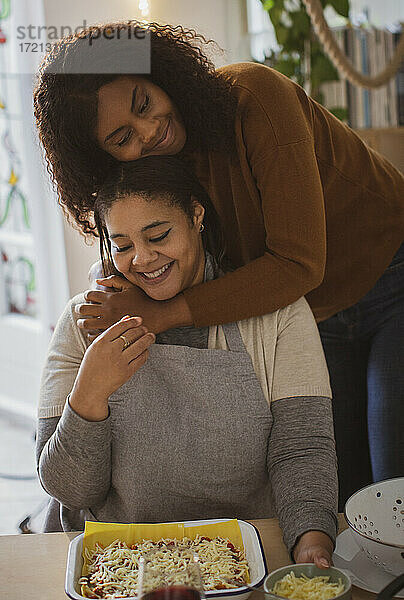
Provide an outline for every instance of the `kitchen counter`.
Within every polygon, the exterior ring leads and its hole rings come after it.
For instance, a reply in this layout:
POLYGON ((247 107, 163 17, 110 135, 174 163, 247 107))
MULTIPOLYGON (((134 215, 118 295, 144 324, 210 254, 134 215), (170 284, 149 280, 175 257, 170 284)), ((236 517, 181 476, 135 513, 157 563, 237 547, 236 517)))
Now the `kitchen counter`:
MULTIPOLYGON (((66 600, 64 585, 67 556, 70 541, 81 532, 72 533, 58 533, 0 536, 0 582, 1 598, 5 600, 66 600)), ((259 530, 266 557, 269 572, 290 563, 290 559, 282 540, 281 530, 276 519, 262 519, 251 521, 259 530)), ((368 600, 375 599, 376 595, 353 587, 352 600, 368 600)), ((258 593, 253 593, 249 600, 263 600, 264 596, 258 593)), ((340 532, 347 527, 342 515, 340 515, 340 532)))

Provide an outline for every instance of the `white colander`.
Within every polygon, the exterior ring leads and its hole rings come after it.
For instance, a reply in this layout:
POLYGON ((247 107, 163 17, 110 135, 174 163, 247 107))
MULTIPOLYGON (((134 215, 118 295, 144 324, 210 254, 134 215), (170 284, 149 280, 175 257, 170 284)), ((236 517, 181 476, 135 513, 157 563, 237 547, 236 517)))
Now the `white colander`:
POLYGON ((404 477, 391 479, 373 484, 358 491, 347 500, 345 507, 345 517, 356 542, 368 558, 377 566, 392 574, 397 575, 404 573, 404 477))

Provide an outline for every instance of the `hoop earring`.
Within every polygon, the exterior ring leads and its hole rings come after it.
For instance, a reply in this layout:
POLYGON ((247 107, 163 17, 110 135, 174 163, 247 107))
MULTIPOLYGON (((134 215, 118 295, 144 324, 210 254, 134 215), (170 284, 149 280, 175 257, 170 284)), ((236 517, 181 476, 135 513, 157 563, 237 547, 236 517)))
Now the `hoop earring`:
POLYGON ((205 227, 203 223, 201 223, 199 231, 202 233, 204 231, 205 227))

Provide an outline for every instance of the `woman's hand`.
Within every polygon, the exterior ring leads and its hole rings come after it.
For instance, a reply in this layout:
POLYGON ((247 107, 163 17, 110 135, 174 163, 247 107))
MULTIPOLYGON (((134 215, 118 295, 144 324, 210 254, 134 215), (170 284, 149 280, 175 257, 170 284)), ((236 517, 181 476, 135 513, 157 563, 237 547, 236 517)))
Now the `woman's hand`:
POLYGON ((333 543, 328 535, 320 531, 309 531, 301 535, 293 551, 293 556, 296 563, 313 563, 320 568, 326 568, 330 567, 332 563, 333 543))
POLYGON ((110 327, 98 337, 85 353, 71 393, 69 401, 71 408, 85 419, 96 421, 105 419, 108 415, 108 397, 125 383, 147 360, 149 347, 155 340, 155 334, 147 332, 147 328, 141 325, 142 321, 141 317, 133 317, 125 316, 122 320, 110 327))
POLYGON ((116 275, 96 280, 97 284, 111 289, 111 291, 91 290, 85 292, 84 296, 87 303, 76 306, 76 311, 81 317, 76 324, 87 333, 96 330, 104 330, 120 319, 125 315, 135 313, 141 316, 144 324, 149 331, 159 333, 173 327, 192 324, 192 318, 187 305, 183 296, 179 295, 172 299, 163 301, 156 301, 147 296, 139 287, 132 284, 125 279, 116 275))
POLYGON ((141 316, 146 327, 151 331, 156 331, 159 314, 163 309, 163 302, 153 300, 146 295, 139 287, 132 284, 122 277, 116 276, 96 280, 97 284, 110 289, 110 291, 90 290, 85 292, 84 297, 87 303, 78 305, 74 308, 81 318, 77 322, 78 327, 87 331, 98 330, 104 330, 121 319, 125 315, 134 313, 141 316))
MULTIPOLYGON (((87 300, 86 294, 92 290, 107 291, 120 291, 131 288, 132 284, 123 277, 116 276, 108 277, 103 277, 103 270, 101 261, 98 261, 91 266, 88 276, 92 288, 84 294, 84 298, 87 300), (105 285, 102 284, 105 280, 105 285)), ((91 316, 98 317, 92 311, 93 307, 89 304, 84 304, 76 305, 76 312, 80 313, 84 316, 91 316)), ((87 338, 90 343, 100 335, 104 329, 103 328, 95 330, 87 329, 86 334, 87 338)), ((120 314, 113 322, 117 322, 121 318, 120 314)), ((126 311, 126 314, 134 311, 132 309, 126 311)))
POLYGON ((109 288, 113 291, 117 291, 119 292, 136 287, 125 278, 115 275, 111 275, 113 276, 99 278, 95 279, 95 283, 99 286, 101 286, 105 288, 109 288))

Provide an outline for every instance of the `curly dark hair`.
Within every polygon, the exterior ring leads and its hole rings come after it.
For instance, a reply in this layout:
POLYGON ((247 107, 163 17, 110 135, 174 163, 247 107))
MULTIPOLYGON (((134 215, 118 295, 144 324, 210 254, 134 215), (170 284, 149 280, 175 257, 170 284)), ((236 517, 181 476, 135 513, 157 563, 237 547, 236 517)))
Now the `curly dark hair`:
POLYGON ((204 249, 210 253, 214 260, 217 268, 227 271, 232 270, 232 266, 225 254, 225 240, 219 217, 209 196, 206 191, 184 161, 174 156, 151 156, 131 161, 118 163, 112 168, 98 192, 94 205, 94 217, 99 238, 100 252, 104 275, 119 274, 114 265, 111 250, 111 246, 105 222, 106 216, 115 202, 128 197, 140 196, 149 202, 157 198, 181 209, 187 216, 192 225, 194 213, 194 201, 199 202, 205 209, 202 239, 204 249))
POLYGON ((107 173, 117 161, 98 146, 95 134, 97 116, 98 90, 104 85, 122 76, 122 64, 133 64, 133 74, 140 75, 131 34, 140 29, 150 37, 150 73, 143 75, 165 91, 180 110, 187 134, 187 142, 180 155, 187 156, 194 149, 235 151, 234 123, 236 102, 229 81, 217 73, 212 62, 202 50, 203 46, 212 42, 192 30, 177 26, 131 21, 107 23, 89 28, 61 39, 45 57, 39 70, 34 92, 34 111, 40 140, 44 148, 48 172, 56 189, 59 203, 67 214, 71 215, 83 233, 98 236, 93 222, 94 194, 100 187, 107 173))

